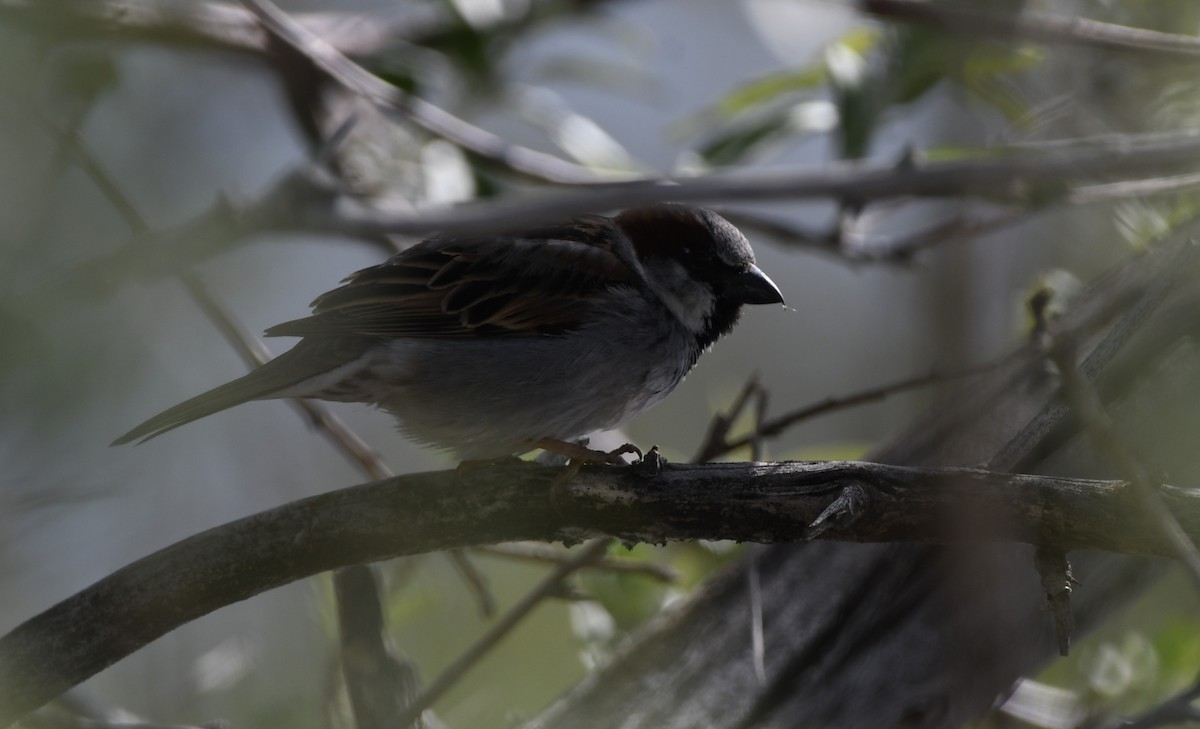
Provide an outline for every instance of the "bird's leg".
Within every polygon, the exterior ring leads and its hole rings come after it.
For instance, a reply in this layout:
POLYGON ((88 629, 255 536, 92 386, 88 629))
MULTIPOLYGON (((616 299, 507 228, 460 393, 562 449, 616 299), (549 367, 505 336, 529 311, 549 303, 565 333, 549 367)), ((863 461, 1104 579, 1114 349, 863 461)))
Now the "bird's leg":
POLYGON ((627 443, 611 451, 603 451, 591 449, 579 443, 574 443, 551 438, 534 439, 528 440, 524 443, 530 447, 565 456, 573 462, 577 462, 581 465, 588 464, 627 465, 621 456, 632 453, 637 455, 639 462, 643 455, 640 449, 631 443, 627 443))
POLYGON ((579 473, 583 465, 590 464, 617 465, 627 465, 621 456, 630 453, 635 453, 640 461, 643 453, 634 445, 627 443, 616 449, 607 452, 588 448, 585 442, 570 442, 549 438, 527 440, 523 444, 567 459, 564 470, 555 476, 550 485, 550 498, 555 512, 562 513, 560 505, 565 496, 567 486, 579 473))

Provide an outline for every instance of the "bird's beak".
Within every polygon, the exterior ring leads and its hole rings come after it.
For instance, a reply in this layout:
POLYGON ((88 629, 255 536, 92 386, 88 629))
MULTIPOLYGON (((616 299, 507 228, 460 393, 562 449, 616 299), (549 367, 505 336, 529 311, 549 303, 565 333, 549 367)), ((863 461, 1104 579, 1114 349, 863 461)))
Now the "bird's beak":
POLYGON ((747 270, 732 276, 724 280, 724 295, 729 299, 744 304, 760 304, 783 303, 784 299, 778 288, 770 278, 760 269, 752 263, 747 270))

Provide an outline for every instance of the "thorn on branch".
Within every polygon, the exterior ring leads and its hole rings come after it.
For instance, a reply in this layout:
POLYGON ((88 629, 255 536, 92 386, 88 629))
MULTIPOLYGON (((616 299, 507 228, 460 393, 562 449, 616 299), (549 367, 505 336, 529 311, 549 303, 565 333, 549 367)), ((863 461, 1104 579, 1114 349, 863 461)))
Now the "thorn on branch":
POLYGON ((1045 607, 1050 611, 1054 618, 1059 652, 1060 656, 1068 656, 1074 625, 1070 602, 1070 596, 1074 585, 1078 584, 1072 574, 1070 564, 1063 550, 1042 546, 1037 549, 1034 556, 1034 565, 1041 579, 1045 607))
POLYGON ((866 512, 869 506, 869 495, 858 483, 852 483, 842 488, 841 492, 805 530, 804 535, 805 539, 816 539, 831 531, 835 531, 847 528, 866 512))
POLYGON ((662 473, 668 462, 666 458, 659 452, 657 445, 653 445, 637 462, 633 463, 630 467, 636 475, 646 479, 652 479, 657 477, 662 473))

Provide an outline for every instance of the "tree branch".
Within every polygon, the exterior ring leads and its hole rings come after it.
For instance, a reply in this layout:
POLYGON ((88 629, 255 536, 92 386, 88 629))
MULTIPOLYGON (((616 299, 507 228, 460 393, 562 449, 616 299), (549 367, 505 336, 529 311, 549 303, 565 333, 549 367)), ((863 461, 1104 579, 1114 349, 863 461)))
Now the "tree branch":
POLYGON ((1047 43, 1079 45, 1106 51, 1133 52, 1182 61, 1194 61, 1200 54, 1200 37, 1162 32, 1125 26, 1083 18, 1026 12, 1016 14, 973 10, 918 0, 863 0, 859 6, 864 12, 894 20, 925 25, 951 34, 967 34, 1009 40, 1015 38, 1047 43))
POLYGON ((566 184, 595 182, 600 180, 628 177, 628 173, 593 170, 552 155, 511 143, 450 113, 418 96, 408 94, 358 65, 321 38, 293 20, 269 0, 241 0, 271 34, 308 60, 330 78, 348 90, 368 100, 383 112, 398 116, 482 159, 501 164, 507 169, 539 180, 566 184))
MULTIPOLYGON (((170 45, 265 56, 271 51, 268 34, 250 12, 231 3, 217 2, 174 3, 157 0, 58 0, 53 3, 29 2, 25 0, 0 0, 0 17, 5 24, 18 25, 65 40, 109 40, 170 45)), ((341 52, 356 58, 375 57, 402 43, 419 43, 452 29, 458 21, 443 8, 430 4, 407 4, 388 11, 372 12, 368 23, 362 13, 326 12, 300 12, 293 17, 308 30, 319 35, 341 52)))
MULTIPOLYGON (((137 237, 110 256, 93 259, 48 285, 99 295, 133 273, 147 276, 175 271, 180 262, 202 261, 256 234, 299 232, 375 240, 384 235, 490 232, 584 212, 603 211, 662 201, 714 203, 754 200, 823 199, 866 202, 895 198, 984 196, 1040 205, 1072 201, 1067 189, 1090 180, 1200 165, 1200 129, 1174 134, 1120 135, 1057 147, 1049 146, 1007 156, 916 164, 848 163, 734 174, 722 173, 673 181, 648 180, 575 186, 571 191, 500 202, 475 203, 446 209, 401 213, 348 207, 339 190, 301 170, 285 176, 255 199, 235 204, 222 198, 198 216, 176 227, 145 236, 157 239, 153 247, 137 237)), ((1176 184, 1123 187, 1131 193, 1176 192, 1176 184)))
MULTIPOLYGON (((464 474, 453 471, 402 476, 305 499, 209 530, 135 562, 18 627, 0 641, 0 726, 6 726, 25 713, 165 633, 208 612, 294 580, 334 568, 434 550, 517 540, 566 541, 609 535, 627 542, 716 539, 777 543, 803 540, 816 519, 835 524, 820 535, 844 541, 941 543, 1004 540, 1142 554, 1175 554, 1156 521, 1139 517, 1138 496, 1126 482, 1011 475, 972 469, 925 469, 856 462, 671 465, 652 475, 643 468, 585 468, 569 485, 553 486, 559 470, 532 464, 503 465, 464 474)), ((1200 537, 1200 492, 1160 486, 1161 496, 1191 535, 1200 537)))

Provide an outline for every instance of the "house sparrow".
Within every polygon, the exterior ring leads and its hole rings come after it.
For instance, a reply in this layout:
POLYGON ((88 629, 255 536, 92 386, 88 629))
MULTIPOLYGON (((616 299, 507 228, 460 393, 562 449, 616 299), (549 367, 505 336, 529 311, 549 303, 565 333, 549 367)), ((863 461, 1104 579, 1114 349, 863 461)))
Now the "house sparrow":
POLYGON ((626 210, 612 218, 592 214, 512 233, 486 236, 436 236, 346 278, 341 286, 315 299, 312 315, 267 329, 266 335, 303 337, 294 348, 246 375, 166 410, 117 439, 113 445, 154 437, 192 421, 251 400, 303 397, 373 403, 397 416, 401 430, 416 441, 456 452, 462 459, 487 459, 530 450, 534 441, 570 441, 597 430, 615 428, 662 399, 676 387, 704 351, 736 324, 743 304, 783 303, 778 287, 757 267, 748 241, 732 224, 708 209, 673 204, 660 204, 626 210))

